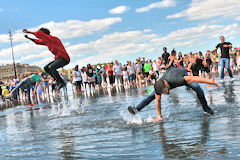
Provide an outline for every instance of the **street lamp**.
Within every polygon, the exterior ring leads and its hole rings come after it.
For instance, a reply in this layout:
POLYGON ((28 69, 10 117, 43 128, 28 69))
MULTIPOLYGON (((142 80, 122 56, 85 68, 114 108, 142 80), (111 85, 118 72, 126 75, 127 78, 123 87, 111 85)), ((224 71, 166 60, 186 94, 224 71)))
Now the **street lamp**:
POLYGON ((13 38, 12 37, 12 32, 10 28, 9 30, 9 37, 11 38, 9 38, 11 45, 12 51, 12 55, 13 61, 14 71, 15 77, 17 77, 16 70, 15 61, 14 57, 13 46, 12 42, 13 38))

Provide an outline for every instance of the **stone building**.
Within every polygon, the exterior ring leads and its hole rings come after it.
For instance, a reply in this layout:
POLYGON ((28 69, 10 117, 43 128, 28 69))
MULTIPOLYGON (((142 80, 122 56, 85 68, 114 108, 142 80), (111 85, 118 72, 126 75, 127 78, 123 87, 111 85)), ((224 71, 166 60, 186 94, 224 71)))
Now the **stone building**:
MULTIPOLYGON (((5 65, 1 65, 0 68, 0 79, 5 80, 7 80, 10 76, 14 76, 15 72, 14 74, 14 68, 13 64, 9 64, 5 65)), ((18 78, 20 78, 20 74, 22 73, 29 72, 36 72, 39 68, 40 67, 30 65, 28 64, 20 64, 18 63, 14 66, 16 66, 16 71, 18 78)))

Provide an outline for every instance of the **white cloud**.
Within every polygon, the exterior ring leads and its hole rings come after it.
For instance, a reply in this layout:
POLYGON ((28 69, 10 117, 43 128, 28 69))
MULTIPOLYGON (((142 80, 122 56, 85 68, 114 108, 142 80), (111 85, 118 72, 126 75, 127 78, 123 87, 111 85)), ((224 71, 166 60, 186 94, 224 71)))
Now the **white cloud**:
POLYGON ((81 66, 88 64, 88 63, 95 64, 103 62, 107 62, 124 57, 125 60, 132 60, 137 57, 136 54, 139 53, 145 53, 146 56, 155 57, 160 56, 155 53, 162 53, 162 47, 167 46, 170 48, 184 48, 188 51, 195 51, 200 48, 203 52, 208 49, 213 49, 219 41, 219 36, 224 35, 228 41, 230 37, 234 36, 238 37, 240 28, 237 24, 232 24, 230 25, 203 25, 195 27, 180 29, 176 31, 172 32, 165 36, 161 37, 155 34, 150 34, 143 31, 118 32, 104 36, 100 39, 91 42, 78 44, 68 48, 69 52, 70 50, 74 53, 81 53, 81 55, 76 54, 72 55, 72 59, 77 61, 72 61, 68 67, 72 67, 78 64, 81 66), (205 48, 205 46, 210 44, 213 46, 210 48, 205 48), (93 56, 90 55, 94 52, 93 56))
POLYGON ((151 10, 151 9, 158 8, 162 8, 171 7, 176 5, 176 1, 174 0, 161 0, 163 1, 156 2, 149 5, 145 7, 139 8, 136 9, 136 12, 139 13, 147 12, 151 10))
MULTIPOLYGON (((31 30, 35 31, 42 27, 48 28, 51 32, 51 34, 60 38, 63 39, 73 38, 88 35, 90 35, 98 31, 102 31, 106 30, 112 25, 118 22, 122 22, 122 19, 118 17, 114 18, 96 19, 88 21, 70 20, 63 22, 54 22, 52 21, 41 25, 37 27, 32 28, 28 29, 31 30)), ((15 42, 26 41, 22 32, 22 30, 18 30, 14 33, 13 37, 13 41, 15 42)), ((9 38, 8 34, 0 34, 0 43, 9 43, 9 38)))
POLYGON ((130 9, 129 7, 125 6, 119 6, 110 10, 109 11, 110 14, 121 14, 125 12, 130 9))
POLYGON ((240 12, 239 7, 240 9, 240 1, 238 0, 192 0, 192 2, 187 9, 175 14, 167 16, 168 19, 173 18, 180 18, 185 17, 189 20, 198 20, 211 18, 215 17, 219 17, 226 18, 231 17, 235 18, 235 17, 239 16, 240 12))

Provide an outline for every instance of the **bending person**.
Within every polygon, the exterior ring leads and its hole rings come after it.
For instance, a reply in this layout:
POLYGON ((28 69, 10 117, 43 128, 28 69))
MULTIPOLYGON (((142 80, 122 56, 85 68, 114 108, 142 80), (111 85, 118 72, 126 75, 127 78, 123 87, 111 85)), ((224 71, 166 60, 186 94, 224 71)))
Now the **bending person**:
POLYGON ((216 85, 216 86, 220 87, 218 83, 214 80, 203 78, 196 76, 190 76, 188 75, 186 70, 182 69, 174 68, 173 68, 166 70, 166 71, 162 77, 162 78, 157 81, 156 82, 154 86, 155 91, 154 91, 147 97, 136 107, 129 106, 128 108, 129 112, 133 115, 137 114, 137 112, 141 111, 143 108, 156 98, 156 106, 157 118, 153 121, 156 122, 162 120, 161 109, 161 95, 164 94, 169 94, 169 90, 173 89, 180 86, 188 86, 194 90, 197 94, 198 98, 200 101, 204 111, 210 114, 214 113, 210 107, 209 107, 205 98, 204 93, 199 84, 197 83, 203 83, 216 85))
POLYGON ((49 49, 55 56, 55 60, 51 62, 44 67, 45 71, 51 75, 57 82, 56 90, 58 90, 65 86, 66 84, 60 76, 58 72, 57 73, 57 69, 63 67, 69 63, 70 62, 70 58, 63 45, 59 38, 55 37, 50 35, 50 31, 49 30, 45 28, 42 28, 36 32, 33 32, 29 31, 26 29, 23 30, 24 33, 27 33, 35 35, 38 39, 33 39, 25 35, 26 38, 34 42, 39 45, 46 45, 49 49))
POLYGON ((16 86, 16 87, 5 97, 9 99, 15 96, 16 96, 17 93, 19 88, 23 87, 24 86, 25 86, 27 90, 27 94, 29 105, 32 104, 31 101, 30 91, 33 84, 34 85, 36 83, 33 94, 34 97, 37 91, 38 86, 40 83, 42 73, 39 71, 37 72, 28 72, 25 74, 31 74, 31 75, 25 78, 19 83, 16 86))

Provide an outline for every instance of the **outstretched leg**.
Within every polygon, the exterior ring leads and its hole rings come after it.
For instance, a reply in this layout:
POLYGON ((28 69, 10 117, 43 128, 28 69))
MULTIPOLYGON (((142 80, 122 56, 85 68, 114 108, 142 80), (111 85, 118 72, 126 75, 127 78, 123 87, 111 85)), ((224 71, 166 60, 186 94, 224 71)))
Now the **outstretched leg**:
POLYGON ((137 114, 138 111, 142 111, 141 110, 155 99, 155 91, 153 91, 153 92, 140 102, 137 106, 138 107, 129 106, 128 108, 129 112, 133 115, 137 114))
POLYGON ((205 97, 204 93, 202 89, 198 83, 195 82, 187 85, 194 90, 197 94, 198 99, 199 99, 204 111, 211 114, 215 114, 214 113, 210 107, 209 107, 205 98, 205 97))

